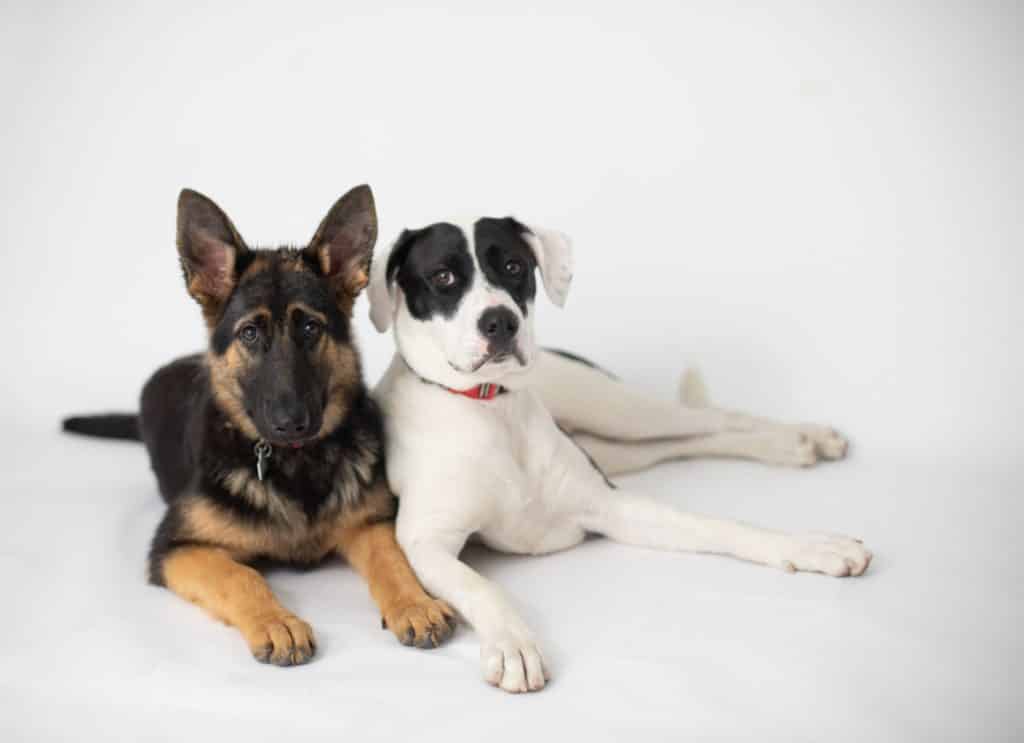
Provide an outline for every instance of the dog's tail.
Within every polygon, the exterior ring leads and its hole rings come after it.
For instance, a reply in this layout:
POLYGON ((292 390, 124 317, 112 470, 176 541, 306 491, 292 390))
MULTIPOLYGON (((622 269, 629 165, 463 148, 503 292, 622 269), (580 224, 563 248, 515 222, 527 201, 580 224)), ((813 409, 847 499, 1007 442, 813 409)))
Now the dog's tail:
POLYGON ((138 414, 102 414, 100 415, 76 416, 65 418, 61 426, 65 432, 102 438, 141 441, 138 414))
POLYGON ((679 391, 679 399, 685 407, 698 408, 709 407, 711 403, 709 394, 703 378, 697 369, 691 367, 685 371, 680 380, 679 391))

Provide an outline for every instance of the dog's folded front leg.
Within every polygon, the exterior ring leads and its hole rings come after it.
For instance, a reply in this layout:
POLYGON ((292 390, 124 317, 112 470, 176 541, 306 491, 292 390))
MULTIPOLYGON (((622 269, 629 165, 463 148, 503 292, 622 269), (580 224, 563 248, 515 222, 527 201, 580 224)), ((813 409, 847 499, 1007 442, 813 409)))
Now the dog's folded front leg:
POLYGON ((171 550, 159 563, 159 573, 166 586, 182 597, 200 606, 219 619, 236 628, 242 633, 255 659, 281 666, 299 665, 308 662, 315 654, 315 643, 311 627, 280 604, 264 579, 255 569, 236 561, 228 551, 222 548, 201 546, 183 546, 171 550))
POLYGON ((543 657, 529 629, 501 590, 457 558, 466 537, 450 540, 403 536, 399 528, 401 542, 417 574, 429 591, 449 602, 481 636, 481 662, 485 679, 492 684, 512 693, 540 690, 550 677, 543 657))
POLYGON ((793 534, 760 528, 733 521, 713 518, 681 511, 644 496, 632 494, 594 484, 592 497, 583 522, 584 528, 624 543, 659 549, 712 553, 732 556, 753 562, 782 568, 791 572, 802 571, 818 572, 834 576, 859 576, 868 568, 872 555, 859 540, 839 535, 819 533, 793 534))

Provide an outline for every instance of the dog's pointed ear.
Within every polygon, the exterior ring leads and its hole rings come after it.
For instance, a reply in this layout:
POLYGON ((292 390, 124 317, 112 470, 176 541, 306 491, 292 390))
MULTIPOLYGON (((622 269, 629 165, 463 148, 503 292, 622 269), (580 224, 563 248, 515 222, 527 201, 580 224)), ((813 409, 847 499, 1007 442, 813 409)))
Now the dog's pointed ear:
POLYGON ((324 276, 329 277, 337 289, 350 300, 354 299, 369 282, 370 267, 373 248, 377 237, 377 218, 373 194, 369 186, 364 184, 351 189, 334 204, 321 223, 305 252, 320 268, 324 276))
POLYGON ((378 332, 386 332, 391 324, 396 305, 397 293, 395 285, 396 275, 415 238, 421 234, 424 230, 411 230, 405 229, 387 249, 374 255, 368 293, 370 304, 370 318, 378 332))
POLYGON ((573 275, 573 254, 571 242, 567 235, 560 232, 533 226, 523 226, 522 236, 532 250, 536 258, 545 290, 552 303, 559 307, 564 307, 573 275))
POLYGON ((207 312, 213 312, 229 297, 236 284, 238 260, 248 249, 235 227, 225 213, 209 198, 193 190, 183 189, 179 195, 177 218, 177 247, 188 291, 207 312))

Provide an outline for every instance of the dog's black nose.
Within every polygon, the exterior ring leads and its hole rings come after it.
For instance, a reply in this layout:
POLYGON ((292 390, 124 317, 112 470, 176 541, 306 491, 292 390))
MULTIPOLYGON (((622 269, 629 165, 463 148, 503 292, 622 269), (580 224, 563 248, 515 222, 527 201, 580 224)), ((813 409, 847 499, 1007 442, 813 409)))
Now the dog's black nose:
POLYGON ((489 340, 492 347, 501 347, 506 345, 516 336, 519 326, 519 320, 513 312, 506 307, 495 307, 487 310, 480 316, 478 327, 483 336, 489 340))
POLYGON ((267 421, 277 437, 286 441, 304 438, 308 433, 310 417, 307 407, 298 399, 292 400, 281 400, 269 406, 267 413, 267 421))

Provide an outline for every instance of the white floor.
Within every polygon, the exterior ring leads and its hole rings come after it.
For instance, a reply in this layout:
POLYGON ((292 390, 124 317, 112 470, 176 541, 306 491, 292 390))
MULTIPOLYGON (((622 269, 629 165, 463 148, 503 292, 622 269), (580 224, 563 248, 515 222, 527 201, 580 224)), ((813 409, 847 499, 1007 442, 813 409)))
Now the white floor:
MULTIPOLYGON (((215 5, 183 0, 165 5, 6 3, 0 11, 0 96, 7 107, 0 121, 0 508, 0 741, 29 740, 553 740, 995 741, 1024 739, 1024 577, 1022 437, 1024 204, 1024 14, 1019 5, 969 2, 598 3, 551 0, 538 10, 460 0, 215 5), (270 576, 282 598, 316 627, 322 650, 314 664, 289 671, 258 665, 234 633, 144 579, 145 553, 162 508, 141 447, 62 437, 57 422, 69 412, 134 409, 141 384, 156 366, 205 342, 199 313, 184 293, 173 244, 175 197, 185 185, 215 197, 251 243, 303 242, 339 194, 365 180, 376 190, 383 242, 409 227, 473 209, 563 229, 576 240, 577 269, 566 312, 537 305, 541 341, 590 356, 650 392, 669 396, 684 365, 699 364, 717 403, 768 415, 835 424, 855 442, 851 460, 803 472, 729 462, 674 463, 632 479, 632 485, 687 508, 776 527, 839 530, 865 539, 877 558, 861 580, 790 575, 715 557, 657 554, 592 540, 573 552, 534 560, 473 551, 467 558, 518 598, 551 657, 555 680, 541 695, 507 697, 482 683, 472 631, 432 653, 406 649, 382 630, 364 585, 342 565, 270 576)), ((392 339, 374 334, 360 299, 355 324, 371 381, 390 359, 392 339)))
POLYGON ((552 660, 555 680, 542 694, 511 698, 480 681, 474 633, 462 627, 453 642, 433 652, 404 648, 383 631, 363 583, 341 563, 307 573, 274 571, 270 581, 283 600, 316 627, 321 650, 314 664, 290 670, 256 664, 236 633, 142 578, 143 555, 161 509, 140 447, 36 434, 7 444, 6 540, 0 559, 0 579, 7 588, 0 643, 4 666, 0 707, 7 740, 120 739, 287 739, 549 740, 557 732, 598 740, 646 739, 893 740, 1011 740, 1024 729, 1020 702, 1020 561, 1019 522, 996 517, 1012 484, 1009 472, 867 455, 805 472, 726 462, 678 463, 633 479, 632 485, 697 510, 797 528, 841 529, 865 538, 878 557, 861 580, 792 575, 723 558, 648 552, 593 539, 573 552, 542 558, 519 558, 472 550, 467 558, 519 598, 552 660))

